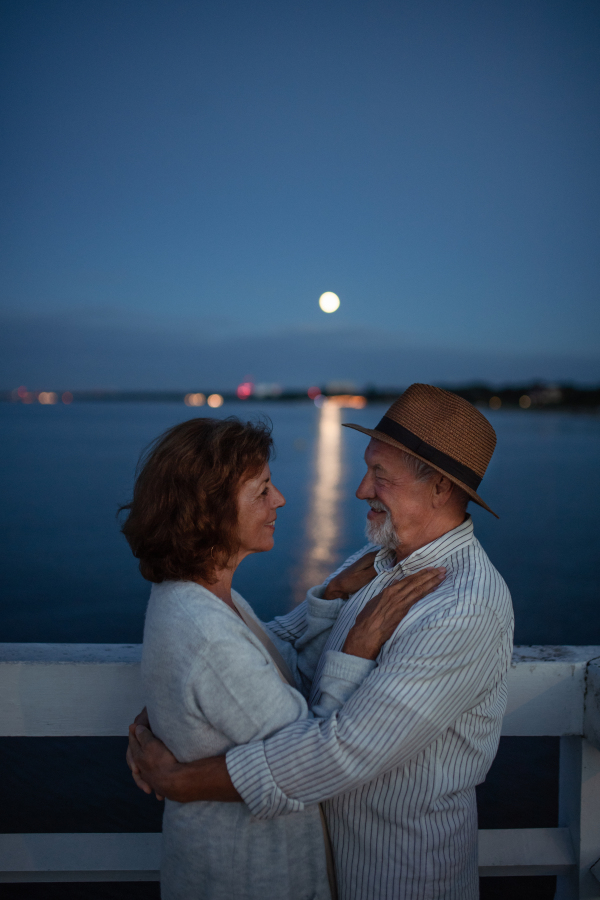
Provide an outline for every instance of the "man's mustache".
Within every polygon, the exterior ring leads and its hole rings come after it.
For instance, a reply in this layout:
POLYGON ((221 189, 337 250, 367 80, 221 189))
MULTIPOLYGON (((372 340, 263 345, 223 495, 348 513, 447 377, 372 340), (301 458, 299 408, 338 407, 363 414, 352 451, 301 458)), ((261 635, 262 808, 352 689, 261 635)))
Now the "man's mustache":
POLYGON ((385 512, 389 515, 390 511, 388 507, 386 506, 380 501, 374 499, 368 501, 369 504, 372 510, 380 512, 385 512))

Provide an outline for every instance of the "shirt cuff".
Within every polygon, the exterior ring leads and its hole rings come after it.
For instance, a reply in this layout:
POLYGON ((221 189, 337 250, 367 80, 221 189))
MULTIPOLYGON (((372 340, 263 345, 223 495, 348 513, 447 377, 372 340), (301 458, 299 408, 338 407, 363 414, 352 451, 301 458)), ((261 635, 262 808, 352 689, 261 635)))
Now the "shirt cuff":
POLYGON ((267 761, 263 741, 256 741, 251 743, 231 748, 226 755, 227 769, 235 787, 253 816, 259 819, 268 819, 281 815, 302 811, 305 807, 303 802, 289 798, 279 789, 273 778, 267 761))
POLYGON ((320 701, 312 707, 313 715, 320 717, 326 717, 347 702, 377 664, 375 661, 354 656, 339 651, 327 650, 325 656, 325 661, 319 681, 320 701))
POLYGON ((309 615, 319 618, 336 619, 345 601, 339 598, 328 600, 321 597, 327 585, 323 584, 310 588, 307 592, 306 599, 309 615))
POLYGON ((368 674, 376 667, 377 663, 375 660, 367 659, 349 654, 340 651, 328 650, 325 655, 325 663, 322 671, 321 678, 326 675, 343 679, 355 683, 356 685, 361 684, 368 674))

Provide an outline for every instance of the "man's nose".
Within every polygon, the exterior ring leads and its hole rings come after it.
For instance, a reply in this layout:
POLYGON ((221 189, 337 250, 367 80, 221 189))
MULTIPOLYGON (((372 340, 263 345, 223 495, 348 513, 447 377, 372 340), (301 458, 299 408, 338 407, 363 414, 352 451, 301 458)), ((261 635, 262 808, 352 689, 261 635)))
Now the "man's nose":
POLYGON ((369 475, 369 473, 366 473, 358 487, 355 494, 358 499, 364 500, 369 499, 374 497, 374 493, 372 479, 369 475))

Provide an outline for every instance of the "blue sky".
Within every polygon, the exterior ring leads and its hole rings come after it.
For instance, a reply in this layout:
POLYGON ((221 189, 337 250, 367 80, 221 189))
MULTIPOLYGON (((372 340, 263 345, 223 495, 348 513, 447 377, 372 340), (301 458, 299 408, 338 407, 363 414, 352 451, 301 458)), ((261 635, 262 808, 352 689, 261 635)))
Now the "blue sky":
POLYGON ((0 387, 199 387, 209 382, 228 387, 248 376, 295 385, 340 377, 391 384, 417 380, 558 378, 600 382, 599 217, 600 6, 596 2, 419 0, 389 2, 176 0, 15 0, 3 3, 2 304, 4 323, 0 387), (341 308, 330 317, 320 312, 316 300, 327 289, 340 294, 341 308))

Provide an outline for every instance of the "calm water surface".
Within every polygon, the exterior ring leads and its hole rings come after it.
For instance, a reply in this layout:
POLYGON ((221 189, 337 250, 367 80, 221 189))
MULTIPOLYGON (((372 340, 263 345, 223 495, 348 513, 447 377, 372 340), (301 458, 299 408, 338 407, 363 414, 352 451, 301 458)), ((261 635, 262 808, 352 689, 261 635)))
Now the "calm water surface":
MULTIPOLYGON (((118 505, 129 498, 138 454, 159 432, 192 415, 187 407, 167 404, 93 404, 49 407, 0 404, 2 501, 1 522, 4 564, 1 641, 139 642, 149 585, 142 580, 115 518, 118 505)), ((600 494, 600 416, 534 412, 490 412, 489 417, 498 434, 498 447, 480 492, 501 517, 499 521, 477 506, 473 510, 476 533, 511 589, 516 610, 516 642, 600 644, 600 602, 598 586, 599 536, 596 499, 600 494)), ((386 409, 373 405, 358 411, 302 404, 238 404, 214 411, 203 408, 202 415, 270 416, 278 454, 272 466, 274 481, 287 498, 287 506, 279 512, 275 550, 245 560, 236 576, 236 586, 264 619, 285 611, 349 553, 362 545, 366 505, 353 496, 364 470, 365 436, 340 426, 346 420, 373 427, 386 409)))

